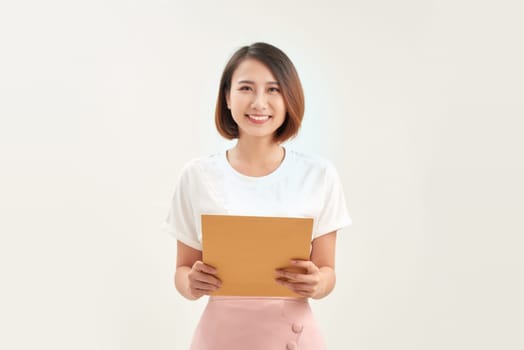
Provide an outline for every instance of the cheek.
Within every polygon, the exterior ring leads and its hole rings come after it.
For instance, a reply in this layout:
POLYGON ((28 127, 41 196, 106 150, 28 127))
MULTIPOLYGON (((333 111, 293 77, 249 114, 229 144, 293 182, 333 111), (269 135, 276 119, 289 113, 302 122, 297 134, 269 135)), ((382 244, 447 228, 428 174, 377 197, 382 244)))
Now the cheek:
POLYGON ((239 94, 237 95, 232 96, 231 102, 232 106, 237 106, 242 107, 247 103, 249 102, 248 98, 244 95, 239 94))
POLYGON ((286 109, 285 104, 283 100, 284 99, 277 99, 274 104, 275 108, 282 112, 284 115, 286 111, 286 109))

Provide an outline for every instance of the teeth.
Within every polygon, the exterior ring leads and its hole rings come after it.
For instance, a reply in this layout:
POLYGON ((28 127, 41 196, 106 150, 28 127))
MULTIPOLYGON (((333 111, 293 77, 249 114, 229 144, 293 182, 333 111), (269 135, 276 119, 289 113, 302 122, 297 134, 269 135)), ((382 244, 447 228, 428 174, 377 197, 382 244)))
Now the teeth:
POLYGON ((258 121, 265 120, 269 118, 269 116, 265 115, 267 116, 259 116, 249 115, 249 117, 253 119, 258 121))

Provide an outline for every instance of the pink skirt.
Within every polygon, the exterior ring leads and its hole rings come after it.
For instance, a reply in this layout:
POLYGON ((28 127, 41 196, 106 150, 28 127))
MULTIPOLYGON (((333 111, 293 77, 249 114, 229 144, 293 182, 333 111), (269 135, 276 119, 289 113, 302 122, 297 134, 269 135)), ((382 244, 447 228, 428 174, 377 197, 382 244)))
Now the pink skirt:
POLYGON ((313 316, 308 299, 285 298, 249 297, 227 297, 211 296, 194 333, 190 350, 278 350, 325 350, 323 338, 313 316))

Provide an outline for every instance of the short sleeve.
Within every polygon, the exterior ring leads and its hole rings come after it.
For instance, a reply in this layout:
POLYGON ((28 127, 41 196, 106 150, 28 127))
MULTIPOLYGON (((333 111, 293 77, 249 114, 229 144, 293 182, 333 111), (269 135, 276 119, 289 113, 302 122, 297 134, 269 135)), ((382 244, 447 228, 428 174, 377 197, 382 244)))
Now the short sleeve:
POLYGON ((342 229, 343 228, 350 225, 353 222, 348 213, 345 197, 341 181, 335 167, 331 164, 329 164, 326 169, 325 175, 324 192, 324 200, 313 237, 316 238, 325 234, 342 229))
POLYGON ((192 182, 191 170, 190 165, 186 165, 183 169, 178 179, 167 216, 162 225, 163 230, 181 242, 195 249, 202 250, 202 246, 200 240, 198 239, 196 219, 191 201, 194 184, 192 182))

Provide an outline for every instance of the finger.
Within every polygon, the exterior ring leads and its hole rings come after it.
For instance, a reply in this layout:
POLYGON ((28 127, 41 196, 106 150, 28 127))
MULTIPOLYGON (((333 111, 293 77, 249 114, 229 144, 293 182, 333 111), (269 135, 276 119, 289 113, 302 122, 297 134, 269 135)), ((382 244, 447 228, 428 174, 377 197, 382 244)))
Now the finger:
POLYGON ((314 289, 309 285, 292 283, 284 280, 276 279, 276 282, 284 286, 294 292, 305 296, 309 296, 313 293, 314 289))
POLYGON ((203 291, 214 291, 220 288, 219 287, 219 286, 203 282, 198 281, 194 281, 191 285, 192 290, 193 289, 197 289, 203 291))
POLYGON ((196 261, 193 266, 192 268, 198 271, 204 272, 208 274, 216 274, 216 272, 217 272, 215 268, 202 262, 203 261, 196 261))
POLYGON ((300 290, 293 290, 293 292, 299 295, 306 297, 312 297, 312 292, 300 290))
POLYGON ((297 272, 292 272, 288 270, 276 270, 276 273, 279 277, 287 279, 294 282, 310 282, 312 281, 309 275, 305 274, 295 273, 297 272))
POLYGON ((189 275, 189 279, 193 281, 198 282, 216 285, 218 287, 220 287, 222 283, 220 280, 212 275, 200 272, 194 272, 196 273, 192 273, 189 275))
POLYGON ((195 296, 199 297, 205 295, 212 295, 213 291, 205 290, 196 289, 192 289, 192 294, 195 296))
POLYGON ((315 290, 314 289, 314 286, 310 284, 304 283, 295 283, 291 281, 287 280, 284 280, 276 279, 277 282, 283 285, 285 285, 294 290, 311 291, 315 290))
POLYGON ((291 281, 291 282, 298 283, 317 284, 319 280, 319 275, 318 271, 313 271, 310 273, 298 273, 293 270, 292 271, 285 269, 277 269, 276 272, 277 276, 282 277, 291 281))
POLYGON ((310 273, 315 271, 319 269, 318 268, 312 261, 308 260, 302 260, 293 259, 291 262, 292 266, 300 267, 306 269, 307 272, 310 273))
POLYGON ((192 292, 192 294, 196 296, 197 295, 201 296, 204 295, 209 295, 213 292, 212 291, 206 290, 197 289, 193 289, 192 292))

